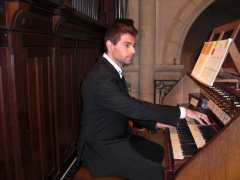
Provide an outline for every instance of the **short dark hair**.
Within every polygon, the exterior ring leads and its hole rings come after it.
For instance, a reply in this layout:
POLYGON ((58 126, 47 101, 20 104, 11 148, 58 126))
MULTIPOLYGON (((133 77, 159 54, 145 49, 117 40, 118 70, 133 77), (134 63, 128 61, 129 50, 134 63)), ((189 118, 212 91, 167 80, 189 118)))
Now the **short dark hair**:
POLYGON ((105 34, 104 42, 105 48, 105 49, 107 52, 106 43, 108 40, 112 42, 114 44, 116 44, 120 39, 123 34, 129 34, 135 37, 136 37, 137 33, 137 29, 134 27, 133 22, 132 20, 117 20, 113 25, 108 28, 105 34))

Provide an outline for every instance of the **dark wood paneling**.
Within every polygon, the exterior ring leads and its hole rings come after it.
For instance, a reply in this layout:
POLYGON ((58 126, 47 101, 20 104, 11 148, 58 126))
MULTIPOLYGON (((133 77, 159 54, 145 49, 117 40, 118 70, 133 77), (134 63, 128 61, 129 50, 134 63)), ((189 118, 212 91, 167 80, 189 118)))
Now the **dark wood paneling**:
POLYGON ((77 39, 84 41, 92 41, 97 42, 102 41, 103 36, 106 29, 102 27, 95 22, 89 23, 86 19, 74 16, 74 15, 68 12, 67 11, 65 15, 63 11, 60 13, 64 15, 58 15, 54 16, 53 21, 54 25, 55 23, 54 30, 55 34, 61 37, 71 38, 76 40, 77 39))
POLYGON ((75 150, 74 144, 76 136, 74 137, 75 134, 78 126, 76 124, 77 120, 75 118, 74 120, 73 103, 73 75, 72 73, 73 53, 72 49, 63 49, 60 55, 55 58, 57 58, 56 65, 56 82, 57 92, 56 90, 57 96, 57 109, 58 115, 57 126, 59 150, 60 166, 62 166, 63 165, 65 160, 69 158, 74 152, 74 148, 75 150))
POLYGON ((58 141, 59 147, 59 151, 60 167, 64 166, 64 162, 73 156, 70 156, 76 152, 76 147, 78 139, 80 132, 80 123, 81 119, 80 115, 81 111, 81 85, 82 81, 94 63, 96 62, 97 56, 99 52, 99 48, 78 48, 74 47, 70 48, 62 47, 58 49, 58 53, 56 67, 56 76, 57 98, 58 117, 57 126, 58 141))
POLYGON ((0 4, 0 27, 5 25, 4 20, 4 2, 1 1, 0 4))
MULTIPOLYGON (((37 55, 42 57, 46 57, 44 56, 49 55, 50 51, 49 49, 45 48, 44 47, 52 47, 53 45, 53 38, 51 37, 46 37, 46 34, 42 34, 26 33, 22 33, 22 46, 30 49, 29 50, 28 56, 30 57, 33 57, 37 55), (35 47, 43 47, 43 48, 42 49, 41 51, 34 51, 38 48, 35 47)), ((50 36, 49 34, 48 36, 50 36)))
POLYGON ((71 160, 76 153, 76 146, 80 132, 81 110, 81 84, 88 71, 96 61, 98 55, 101 50, 103 41, 104 27, 76 16, 72 13, 50 9, 58 7, 57 1, 45 2, 41 1, 7 1, 5 10, 2 1, 0 3, 0 115, 0 142, 3 146, 0 151, 0 179, 13 180, 45 180, 56 179, 56 176, 60 177, 61 173, 71 160), (2 20, 6 19, 6 23, 2 20))
POLYGON ((50 176, 56 169, 56 158, 54 149, 56 144, 54 140, 54 121, 52 107, 53 102, 52 95, 51 86, 52 82, 51 73, 51 61, 50 57, 38 57, 36 56, 27 60, 27 81, 28 103, 28 109, 27 109, 29 116, 29 121, 31 124, 30 129, 32 132, 32 137, 33 145, 39 151, 32 157, 38 158, 40 168, 38 169, 41 174, 41 176, 46 177, 50 176))
POLYGON ((57 15, 53 17, 54 28, 53 29, 56 36, 55 45, 56 49, 55 49, 56 91, 57 118, 56 125, 57 138, 59 163, 59 167, 64 167, 71 159, 76 151, 76 146, 78 142, 78 138, 80 133, 81 109, 81 83, 84 77, 91 67, 96 61, 98 53, 102 46, 103 35, 104 33, 104 28, 94 24, 88 23, 84 20, 73 16, 67 12, 61 12, 61 15, 57 15))
POLYGON ((56 7, 61 5, 62 3, 63 5, 63 0, 24 0, 25 2, 32 3, 34 2, 35 3, 39 6, 41 6, 41 5, 46 8, 47 6, 49 9, 49 5, 52 9, 52 7, 56 7))
POLYGON ((2 151, 0 155, 1 168, 0 179, 18 179, 16 178, 22 179, 22 170, 19 143, 20 145, 19 138, 19 123, 17 120, 17 114, 15 90, 14 80, 13 61, 13 57, 8 49, 9 48, 0 48, 0 65, 1 73, 0 82, 1 80, 0 89, 1 93, 0 94, 0 101, 1 105, 0 110, 0 121, 1 131, 0 135, 2 151))
MULTIPOLYGON (((15 30, 31 32, 32 33, 38 33, 43 34, 45 33, 50 34, 51 32, 52 23, 51 22, 51 15, 46 12, 45 12, 46 14, 38 9, 32 9, 36 11, 26 11, 22 13, 18 16, 17 17, 15 21, 15 24, 12 24, 12 28, 16 29, 15 30)), ((31 10, 30 7, 29 10, 31 10)))
POLYGON ((8 45, 8 41, 7 40, 8 34, 6 30, 2 29, 0 29, 0 47, 7 47, 8 45))
POLYGON ((31 38, 34 43, 41 38, 52 39, 48 36, 39 35, 39 37, 35 34, 31 37, 31 34, 15 33, 16 39, 15 41, 16 45, 15 60, 16 84, 19 113, 20 128, 21 148, 21 155, 23 162, 25 179, 38 179, 51 177, 56 170, 57 172, 55 149, 56 149, 55 134, 53 108, 53 96, 52 85, 53 81, 52 76, 52 67, 51 69, 52 58, 51 51, 47 44, 40 43, 49 41, 41 41, 39 44, 35 43, 35 45, 31 47, 26 47, 25 40, 26 37, 31 38))
POLYGON ((0 143, 2 148, 0 148, 0 170, 1 168, 0 175, 0 179, 5 179, 9 180, 10 176, 10 169, 8 149, 9 148, 7 142, 8 135, 7 135, 6 108, 6 101, 5 96, 6 98, 6 94, 4 91, 4 87, 6 87, 4 84, 3 64, 3 60, 6 59, 5 52, 3 48, 0 48, 0 130, 1 128, 0 135, 0 143))
MULTIPOLYGON (((51 86, 52 82, 52 73, 51 66, 52 56, 50 47, 52 46, 51 27, 51 16, 47 13, 45 14, 36 8, 30 8, 28 5, 24 4, 19 6, 19 10, 15 9, 16 13, 11 12, 12 21, 10 17, 8 26, 14 30, 8 32, 9 39, 11 46, 9 47, 13 52, 12 58, 13 56, 14 61, 12 65, 14 72, 12 81, 14 85, 16 100, 13 102, 16 107, 17 114, 15 114, 19 131, 15 133, 19 138, 18 150, 19 158, 16 164, 16 168, 22 175, 12 179, 26 180, 39 179, 52 179, 57 170, 55 132, 53 110, 53 94, 51 86)), ((10 3, 8 7, 15 7, 16 4, 10 3)))

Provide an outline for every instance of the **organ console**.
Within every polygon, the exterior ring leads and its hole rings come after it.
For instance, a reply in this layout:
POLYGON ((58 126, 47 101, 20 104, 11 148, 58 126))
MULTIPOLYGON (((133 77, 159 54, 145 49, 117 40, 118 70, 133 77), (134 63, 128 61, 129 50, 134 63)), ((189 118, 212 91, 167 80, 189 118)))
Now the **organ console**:
POLYGON ((211 40, 218 35, 218 39, 223 39, 226 32, 231 32, 231 38, 233 38, 233 42, 230 47, 229 54, 235 65, 235 79, 224 79, 216 80, 213 86, 207 86, 197 81, 188 74, 184 76, 163 100, 163 104, 170 105, 182 105, 206 113, 213 124, 203 126, 199 125, 192 119, 187 119, 180 121, 177 127, 168 128, 169 135, 170 147, 169 153, 173 156, 166 165, 166 179, 186 180, 199 179, 203 180, 207 179, 210 180, 214 179, 221 180, 234 180, 240 179, 240 132, 240 93, 239 84, 240 80, 239 75, 240 55, 236 43, 239 42, 236 38, 240 28, 240 21, 238 21, 215 28, 209 40, 211 40))

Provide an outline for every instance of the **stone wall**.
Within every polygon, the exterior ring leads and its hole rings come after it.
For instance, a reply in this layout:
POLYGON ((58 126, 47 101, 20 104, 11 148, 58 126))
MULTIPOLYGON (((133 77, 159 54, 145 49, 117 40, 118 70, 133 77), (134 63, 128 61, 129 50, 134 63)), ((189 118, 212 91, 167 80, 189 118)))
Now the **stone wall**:
POLYGON ((184 63, 181 62, 181 55, 184 42, 188 32, 191 26, 196 19, 214 0, 180 0, 176 1, 156 0, 130 0, 128 8, 128 17, 134 20, 136 27, 139 31, 137 42, 137 51, 134 64, 127 67, 126 70, 126 77, 129 83, 132 95, 146 101, 153 102, 154 100, 154 80, 179 80, 184 73, 184 63))

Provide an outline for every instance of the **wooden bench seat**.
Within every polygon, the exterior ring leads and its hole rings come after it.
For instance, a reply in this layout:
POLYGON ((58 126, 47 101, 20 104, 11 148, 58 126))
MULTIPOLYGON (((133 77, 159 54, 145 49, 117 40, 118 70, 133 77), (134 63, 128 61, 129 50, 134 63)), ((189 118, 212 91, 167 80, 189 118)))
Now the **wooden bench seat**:
POLYGON ((111 176, 93 177, 91 176, 90 172, 86 167, 82 166, 80 168, 75 175, 73 179, 74 180, 124 180, 123 178, 111 176))

